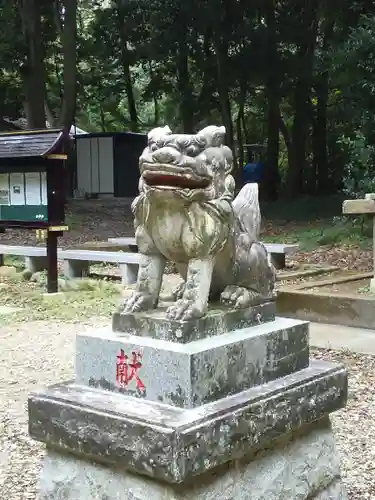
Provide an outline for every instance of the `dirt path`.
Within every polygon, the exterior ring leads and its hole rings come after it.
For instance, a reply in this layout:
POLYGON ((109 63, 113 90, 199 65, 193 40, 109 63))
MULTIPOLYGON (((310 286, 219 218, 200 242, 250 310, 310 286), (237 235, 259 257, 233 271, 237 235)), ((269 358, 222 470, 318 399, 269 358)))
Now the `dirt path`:
MULTIPOLYGON (((6 500, 35 499, 39 468, 44 452, 44 446, 30 439, 27 430, 27 400, 28 394, 38 388, 72 378, 74 354, 75 336, 78 331, 82 331, 91 325, 38 322, 0 329, 0 340, 1 344, 0 355, 0 498, 6 500)), ((94 323, 101 327, 103 323, 99 320, 94 323)))

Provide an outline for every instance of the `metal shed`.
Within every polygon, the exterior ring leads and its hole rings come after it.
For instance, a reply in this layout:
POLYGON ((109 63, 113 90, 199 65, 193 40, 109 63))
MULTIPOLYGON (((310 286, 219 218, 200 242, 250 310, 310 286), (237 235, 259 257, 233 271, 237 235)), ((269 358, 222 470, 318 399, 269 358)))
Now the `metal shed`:
POLYGON ((133 197, 137 195, 139 178, 138 161, 140 155, 147 144, 147 135, 128 132, 117 132, 113 133, 91 133, 76 136, 77 169, 76 182, 76 188, 80 194, 121 197, 133 197))

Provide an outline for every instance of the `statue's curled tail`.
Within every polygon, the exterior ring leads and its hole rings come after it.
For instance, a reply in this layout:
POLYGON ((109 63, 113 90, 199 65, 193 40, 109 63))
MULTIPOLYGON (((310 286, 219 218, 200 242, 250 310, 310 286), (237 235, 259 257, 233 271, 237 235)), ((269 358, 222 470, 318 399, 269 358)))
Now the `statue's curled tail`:
POLYGON ((259 191, 257 183, 249 183, 244 185, 232 203, 235 218, 240 226, 240 231, 247 234, 250 237, 251 241, 258 241, 259 239, 261 222, 261 216, 258 195, 259 191))

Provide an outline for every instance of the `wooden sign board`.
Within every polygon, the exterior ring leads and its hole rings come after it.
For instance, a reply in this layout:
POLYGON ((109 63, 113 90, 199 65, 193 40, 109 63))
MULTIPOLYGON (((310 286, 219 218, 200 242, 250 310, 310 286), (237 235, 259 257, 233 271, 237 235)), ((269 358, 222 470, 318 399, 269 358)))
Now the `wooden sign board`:
POLYGON ((61 130, 47 129, 43 131, 28 131, 0 134, 0 227, 7 228, 16 227, 32 229, 42 229, 51 226, 65 226, 65 188, 67 173, 64 150, 66 143, 66 137, 61 130))
POLYGON ((344 201, 343 206, 343 214, 353 214, 351 215, 358 214, 356 215, 363 214, 375 214, 375 200, 369 199, 356 199, 354 200, 348 200, 344 201))
POLYGON ((35 223, 48 222, 47 178, 47 172, 29 172, 0 173, 0 221, 14 221, 31 222, 35 221, 35 223))
POLYGON ((40 237, 46 237, 47 255, 47 288, 49 293, 55 293, 58 289, 57 246, 58 237, 62 235, 64 230, 68 229, 65 223, 65 181, 67 176, 65 151, 69 138, 63 130, 46 129, 5 133, 0 134, 0 231, 9 228, 37 229, 40 237))

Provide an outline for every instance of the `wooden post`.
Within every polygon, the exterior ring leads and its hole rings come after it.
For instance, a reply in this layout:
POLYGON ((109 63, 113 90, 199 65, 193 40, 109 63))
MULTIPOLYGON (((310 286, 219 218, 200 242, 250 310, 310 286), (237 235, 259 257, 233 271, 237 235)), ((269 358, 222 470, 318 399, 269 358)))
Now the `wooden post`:
POLYGON ((348 215, 350 214, 357 215, 361 214, 372 215, 373 221, 373 268, 374 276, 370 282, 370 288, 372 292, 375 292, 375 193, 370 193, 365 195, 365 199, 346 200, 343 204, 343 214, 348 215))
POLYGON ((58 233, 53 231, 48 231, 47 236, 47 293, 58 293, 58 282, 57 251, 58 233))
MULTIPOLYGON (((0 266, 4 266, 4 255, 0 255, 0 266)), ((5 233, 5 229, 4 227, 0 227, 0 234, 5 233)))

